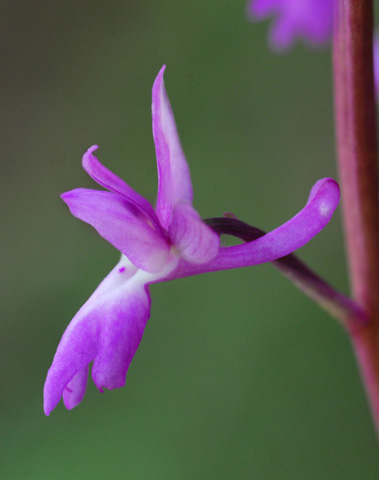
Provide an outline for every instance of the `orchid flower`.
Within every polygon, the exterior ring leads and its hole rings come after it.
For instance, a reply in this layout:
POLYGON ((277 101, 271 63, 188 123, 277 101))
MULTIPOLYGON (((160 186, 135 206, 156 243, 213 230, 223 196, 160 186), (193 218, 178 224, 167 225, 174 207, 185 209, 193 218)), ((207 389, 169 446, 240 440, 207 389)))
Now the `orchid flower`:
POLYGON ((92 379, 99 390, 124 387, 127 370, 140 342, 150 314, 149 285, 160 282, 197 274, 258 264, 282 257, 304 245, 328 223, 339 201, 339 188, 334 180, 327 178, 318 181, 312 189, 306 206, 288 222, 257 240, 232 247, 220 247, 219 235, 204 223, 192 205, 192 188, 189 171, 180 143, 172 111, 164 86, 163 76, 165 67, 162 67, 154 83, 152 94, 152 118, 158 170, 158 192, 156 208, 119 178, 102 165, 94 155, 97 146, 92 147, 83 155, 83 167, 90 176, 107 191, 76 189, 61 195, 72 214, 91 225, 122 254, 119 262, 75 316, 64 333, 47 376, 44 391, 44 410, 48 416, 62 397, 66 408, 71 409, 82 401, 86 388, 89 365, 93 360, 92 379))
POLYGON ((374 32, 373 47, 373 61, 374 79, 374 83, 375 93, 377 104, 379 101, 379 33, 377 30, 374 32))
POLYGON ((302 38, 314 46, 320 46, 328 41, 331 37, 333 24, 333 12, 335 0, 250 0, 248 7, 248 14, 251 19, 256 20, 260 20, 272 15, 277 16, 270 30, 270 42, 273 48, 277 50, 285 50, 290 47, 297 37, 302 38))

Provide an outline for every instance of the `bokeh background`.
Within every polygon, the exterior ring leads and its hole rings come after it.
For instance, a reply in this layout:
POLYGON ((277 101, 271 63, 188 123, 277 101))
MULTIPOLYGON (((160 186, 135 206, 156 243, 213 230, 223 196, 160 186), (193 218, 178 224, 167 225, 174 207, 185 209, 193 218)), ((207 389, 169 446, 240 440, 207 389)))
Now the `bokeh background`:
MULTIPOLYGON (((154 203, 157 181, 150 112, 152 82, 163 63, 167 65, 165 80, 195 185, 195 205, 203 217, 220 216, 227 210, 259 228, 273 229, 301 209, 315 180, 335 174, 330 48, 315 53, 299 45, 288 55, 274 55, 267 47, 268 23, 252 24, 245 19, 245 2, 220 0, 102 1, 15 0, 2 3, 0 35, 1 69, 1 288, 1 442, 0 475, 2 479, 229 479, 371 479, 379 477, 377 443, 349 342, 339 326, 269 265, 190 278, 152 287, 152 314, 123 389, 100 394, 90 380, 84 402, 70 413, 60 404, 48 418, 42 412, 42 388, 60 337, 69 321, 118 259, 118 253, 88 226, 71 217, 58 194, 76 187, 97 188, 81 169, 81 155, 92 143, 100 144, 99 159, 154 203)), ((348 291, 339 210, 328 227, 298 254, 340 290, 348 291)))

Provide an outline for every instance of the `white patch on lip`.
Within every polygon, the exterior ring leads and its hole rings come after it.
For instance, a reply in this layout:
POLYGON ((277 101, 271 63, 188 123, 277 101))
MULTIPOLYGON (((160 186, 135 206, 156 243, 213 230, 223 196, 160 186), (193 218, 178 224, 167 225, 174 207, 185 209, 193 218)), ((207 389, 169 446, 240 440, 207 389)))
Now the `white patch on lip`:
POLYGON ((322 203, 319 208, 320 214, 325 217, 329 216, 330 208, 330 206, 328 204, 324 203, 322 203))

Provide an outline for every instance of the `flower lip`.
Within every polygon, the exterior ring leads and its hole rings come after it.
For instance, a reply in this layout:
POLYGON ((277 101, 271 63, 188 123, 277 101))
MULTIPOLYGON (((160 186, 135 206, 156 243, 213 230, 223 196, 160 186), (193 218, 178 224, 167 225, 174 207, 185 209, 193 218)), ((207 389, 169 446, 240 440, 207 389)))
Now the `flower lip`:
MULTIPOLYGON (((80 370, 66 386, 63 391, 63 399, 65 407, 70 410, 77 406, 81 402, 84 397, 86 389, 88 378, 88 374, 89 366, 87 365, 80 370)), ((50 412, 50 406, 47 406, 46 411, 47 416, 50 412)))
POLYGON ((150 274, 137 268, 123 255, 120 261, 98 287, 72 320, 63 335, 46 378, 44 390, 44 411, 47 416, 55 408, 62 396, 66 407, 72 409, 83 399, 87 381, 88 366, 93 360, 92 375, 95 384, 99 390, 119 388, 124 386, 127 371, 140 342, 150 314, 150 297, 148 285, 177 267, 178 258, 172 257, 160 274, 150 274))

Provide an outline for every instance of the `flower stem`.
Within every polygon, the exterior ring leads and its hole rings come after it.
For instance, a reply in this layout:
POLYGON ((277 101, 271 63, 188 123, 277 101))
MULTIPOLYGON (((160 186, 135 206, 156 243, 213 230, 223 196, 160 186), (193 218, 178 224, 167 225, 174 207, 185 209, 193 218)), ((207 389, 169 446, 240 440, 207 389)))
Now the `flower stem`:
POLYGON ((346 244, 350 275, 350 280, 354 299, 367 313, 369 321, 363 328, 351 329, 351 340, 356 354, 376 425, 379 435, 379 222, 376 118, 373 73, 373 4, 372 0, 339 0, 335 23, 333 56, 335 101, 335 116, 337 136, 337 148, 346 244))
MULTIPOLYGON (((365 313, 355 302, 336 290, 315 273, 303 262, 297 257, 293 253, 272 262, 273 265, 284 275, 295 284, 296 287, 321 306, 339 321, 349 332, 351 328, 350 323, 352 317, 362 327, 368 322, 365 313)), ((247 242, 255 240, 266 234, 265 232, 228 215, 228 218, 216 218, 206 219, 205 222, 215 231, 219 234, 226 234, 235 236, 247 242)))

